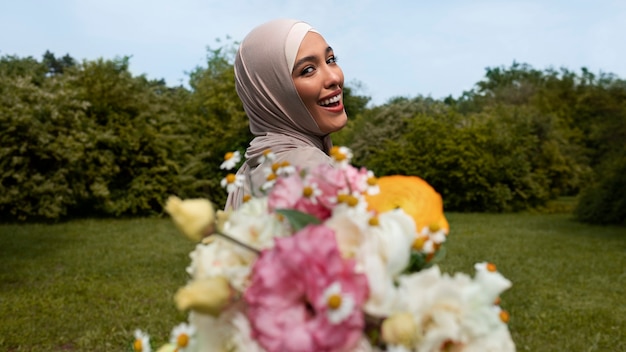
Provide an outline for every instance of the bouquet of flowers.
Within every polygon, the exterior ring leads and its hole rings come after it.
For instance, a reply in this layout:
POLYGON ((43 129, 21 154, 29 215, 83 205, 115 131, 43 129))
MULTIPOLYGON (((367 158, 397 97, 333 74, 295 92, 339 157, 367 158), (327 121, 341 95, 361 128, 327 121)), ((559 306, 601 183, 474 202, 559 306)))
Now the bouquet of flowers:
MULTIPOLYGON (((267 183, 257 186, 258 195, 245 197, 245 202, 238 209, 215 212, 210 200, 169 198, 166 210, 183 233, 199 243, 190 255, 189 282, 175 294, 178 309, 189 311, 189 321, 174 328, 170 342, 157 351, 244 351, 248 352, 331 351, 514 351, 515 347, 507 327, 508 315, 499 305, 499 295, 512 284, 491 263, 477 263, 474 277, 461 273, 451 275, 442 273, 436 263, 443 257, 449 226, 444 214, 441 196, 421 178, 408 176, 389 176, 376 178, 370 170, 350 165, 351 151, 344 147, 334 147, 331 153, 335 165, 322 165, 310 170, 299 170, 286 163, 276 163, 270 150, 260 160, 267 171, 267 183)), ((151 351, 149 335, 137 329, 133 346, 135 351, 151 351)), ((221 183, 229 192, 243 185, 239 175, 228 174, 221 183)), ((240 161, 240 153, 227 153, 221 168, 234 168, 240 161)))

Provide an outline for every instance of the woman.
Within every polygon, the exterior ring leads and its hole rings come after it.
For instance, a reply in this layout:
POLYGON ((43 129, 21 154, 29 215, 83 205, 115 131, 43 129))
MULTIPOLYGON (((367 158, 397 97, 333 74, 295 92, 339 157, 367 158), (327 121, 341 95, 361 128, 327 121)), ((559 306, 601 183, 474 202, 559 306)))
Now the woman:
POLYGON ((246 161, 237 173, 245 177, 244 187, 229 194, 226 206, 236 208, 240 205, 244 194, 255 194, 266 178, 265 172, 260 166, 260 158, 268 148, 276 155, 276 162, 288 161, 294 167, 307 168, 332 161, 328 155, 332 144, 329 134, 342 128, 348 122, 343 104, 342 89, 344 81, 343 71, 338 66, 332 49, 318 32, 305 22, 286 19, 280 19, 268 22, 252 30, 241 43, 235 61, 236 89, 249 119, 251 132, 255 136, 245 154, 246 161))

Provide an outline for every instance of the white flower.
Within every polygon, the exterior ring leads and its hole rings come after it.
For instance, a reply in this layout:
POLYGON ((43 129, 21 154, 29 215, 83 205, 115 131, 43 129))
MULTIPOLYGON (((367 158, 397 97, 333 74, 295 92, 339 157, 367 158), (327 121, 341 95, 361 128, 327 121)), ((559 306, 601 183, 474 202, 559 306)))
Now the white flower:
POLYGON ((426 226, 422 229, 421 234, 423 236, 427 236, 433 243, 438 244, 445 242, 446 238, 447 230, 444 228, 439 228, 435 226, 426 226))
POLYGON ((243 186, 243 183, 245 179, 246 178, 242 175, 233 174, 231 173, 222 179, 220 183, 222 187, 226 189, 228 193, 232 193, 234 191, 238 188, 243 186))
POLYGON ((318 200, 316 199, 324 193, 319 189, 318 184, 306 178, 305 177, 303 184, 303 197, 309 199, 312 203, 317 204, 318 200))
POLYGON ((194 326, 186 323, 182 323, 173 328, 170 339, 170 343, 176 346, 178 352, 184 352, 192 343, 192 339, 195 334, 196 330, 194 326))
POLYGON ((222 352, 227 351, 227 343, 234 332, 234 328, 230 322, 232 318, 232 312, 227 310, 218 317, 213 317, 209 315, 202 314, 192 311, 189 316, 189 322, 194 326, 198 332, 194 339, 194 351, 209 352, 222 352))
POLYGON ((435 252, 435 242, 430 239, 426 239, 422 247, 421 251, 426 254, 431 254, 435 252))
POLYGON ((448 341, 458 341, 463 338, 460 322, 465 313, 466 305, 466 288, 471 285, 471 278, 466 275, 456 275, 452 277, 442 274, 436 265, 431 268, 407 275, 400 276, 398 280, 398 294, 395 309, 400 312, 405 311, 411 313, 418 324, 418 330, 422 332, 422 337, 417 339, 419 343, 419 350, 429 351, 436 350, 448 341))
POLYGON ((234 351, 257 352, 264 352, 264 349, 252 338, 251 333, 251 327, 246 315, 240 312, 236 312, 231 320, 231 323, 234 328, 232 337, 230 343, 234 346, 234 351))
POLYGON ((344 146, 333 146, 330 151, 330 155, 332 159, 334 164, 339 167, 344 167, 350 164, 353 156, 352 151, 348 148, 344 146))
MULTIPOLYGON (((251 265, 258 258, 256 254, 223 238, 217 237, 211 242, 198 244, 190 256, 192 260, 187 271, 195 281, 218 276, 226 277, 233 288, 240 292, 244 291, 251 269, 251 265)), ((260 250, 273 247, 275 237, 289 235, 288 230, 276 216, 267 212, 267 198, 253 198, 247 202, 243 203, 236 211, 231 212, 221 227, 222 232, 240 241, 260 250)))
POLYGON ((354 298, 349 295, 342 292, 340 282, 335 282, 327 287, 322 296, 323 301, 326 305, 328 309, 327 314, 329 322, 336 324, 341 322, 351 315, 355 308, 355 303, 354 298))
MULTIPOLYGON (((260 250, 274 246, 274 237, 279 237, 286 236, 290 234, 283 224, 275 215, 268 212, 267 202, 267 198, 253 198, 241 205, 239 209, 231 214, 224 227, 224 232, 229 235, 251 246, 260 250)), ((245 252, 244 256, 251 253, 243 248, 238 248, 239 252, 244 253, 245 252)), ((256 258, 255 254, 251 260, 256 258)))
POLYGON ((276 182, 276 174, 270 174, 266 179, 266 181, 261 185, 260 189, 264 192, 266 192, 273 188, 276 182))
POLYGON ((242 291, 250 273, 250 258, 242 258, 240 253, 236 251, 234 245, 221 238, 219 238, 208 244, 198 244, 195 249, 190 254, 192 261, 187 270, 194 280, 202 280, 208 278, 220 276, 226 277, 232 286, 238 291, 242 291))
POLYGON ((495 302, 501 293, 510 288, 512 285, 511 281, 507 279, 500 273, 496 269, 495 265, 491 263, 483 262, 475 264, 476 275, 475 276, 475 281, 480 287, 485 303, 486 304, 495 302))
POLYGON ((263 164, 267 162, 272 162, 276 159, 276 155, 270 150, 272 149, 268 149, 264 151, 260 157, 259 156, 258 163, 259 165, 263 164))
POLYGON ((492 300, 496 286, 501 291, 505 285, 494 285, 496 276, 493 272, 481 269, 486 266, 481 264, 477 266, 477 274, 473 279, 466 274, 458 273, 453 276, 441 273, 436 265, 428 269, 408 275, 402 276, 398 279, 398 292, 395 310, 409 312, 413 314, 422 334, 417 350, 438 350, 444 343, 452 346, 464 346, 464 352, 467 346, 478 346, 472 351, 497 351, 499 347, 503 351, 511 351, 507 348, 514 345, 499 330, 503 329, 508 331, 505 324, 501 320, 492 300), (480 350, 485 346, 490 346, 494 343, 497 347, 480 350), (501 342, 493 342, 491 336, 501 342), (479 275, 489 275, 484 278, 479 275))
POLYGON ((371 196, 372 196, 376 195, 380 193, 380 188, 378 184, 378 180, 375 176, 373 171, 369 170, 368 169, 366 177, 364 179, 365 186, 364 189, 365 189, 367 194, 371 196))
POLYGON ((352 216, 356 216, 359 214, 367 213, 367 207, 368 205, 364 195, 357 192, 349 192, 349 190, 342 190, 338 192, 337 197, 333 200, 336 204, 332 210, 333 213, 339 213, 346 212, 352 216))
POLYGON ((356 212, 354 215, 346 211, 334 211, 331 217, 325 222, 325 226, 329 227, 335 231, 337 244, 341 253, 344 258, 355 258, 363 244, 366 230, 368 226, 368 220, 370 216, 367 212, 356 212))
POLYGON ((516 348, 509 331, 505 326, 494 329, 486 335, 468 342, 464 345, 463 350, 465 352, 515 352, 516 348))
POLYGON ((224 161, 220 166, 220 169, 224 169, 229 170, 235 167, 241 160, 241 155, 239 151, 234 151, 236 152, 229 152, 225 154, 224 161))
POLYGON ((267 181, 271 181, 278 177, 285 177, 293 174, 296 170, 288 161, 284 161, 282 162, 275 162, 268 166, 263 168, 264 175, 266 176, 267 181))
POLYGON ((416 238, 413 244, 414 249, 418 250, 425 254, 431 254, 435 252, 439 247, 446 239, 447 230, 444 228, 439 228, 435 226, 424 226, 416 238))
POLYGON ((403 346, 399 345, 389 345, 387 346, 386 347, 386 352, 410 352, 412 351, 403 346))
POLYGON ((386 264, 388 273, 392 276, 400 274, 409 264, 411 248, 415 233, 415 224, 412 218, 403 211, 399 209, 383 213, 378 216, 378 226, 369 226, 368 231, 378 250, 378 254, 386 264))
POLYGON ((338 246, 343 256, 347 258, 355 258, 358 269, 367 275, 370 294, 364 308, 367 313, 379 316, 389 315, 395 298, 394 278, 407 267, 410 257, 411 245, 415 232, 415 226, 412 218, 400 210, 394 210, 381 214, 377 217, 378 225, 370 225, 371 214, 361 208, 352 209, 348 206, 337 206, 333 212, 331 218, 324 224, 335 231, 338 246))
POLYGON ((136 329, 134 333, 135 340, 133 344, 133 350, 137 352, 151 352, 150 339, 149 335, 141 330, 140 329, 136 329))
POLYGON ((295 173, 296 169, 291 165, 283 163, 280 168, 277 169, 276 174, 283 177, 289 176, 295 173))

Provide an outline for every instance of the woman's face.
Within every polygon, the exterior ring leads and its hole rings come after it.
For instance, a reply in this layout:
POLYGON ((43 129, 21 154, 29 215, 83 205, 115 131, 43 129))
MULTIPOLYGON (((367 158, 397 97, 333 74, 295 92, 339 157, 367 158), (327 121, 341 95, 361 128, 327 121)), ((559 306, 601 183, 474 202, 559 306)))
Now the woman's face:
POLYGON ((347 121, 347 116, 344 109, 342 91, 344 80, 343 72, 337 64, 332 48, 328 45, 322 36, 314 32, 307 32, 298 50, 292 74, 293 81, 300 97, 323 133, 328 133, 337 131, 344 127, 347 121))

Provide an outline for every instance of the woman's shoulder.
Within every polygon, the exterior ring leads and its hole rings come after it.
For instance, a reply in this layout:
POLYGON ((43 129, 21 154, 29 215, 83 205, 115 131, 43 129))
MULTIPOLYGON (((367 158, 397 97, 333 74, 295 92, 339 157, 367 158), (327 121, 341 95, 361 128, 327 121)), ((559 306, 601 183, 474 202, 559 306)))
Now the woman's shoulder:
POLYGON ((302 168, 312 168, 324 163, 329 164, 332 162, 331 158, 320 149, 312 146, 304 146, 282 152, 277 157, 277 161, 288 161, 291 165, 302 168))

